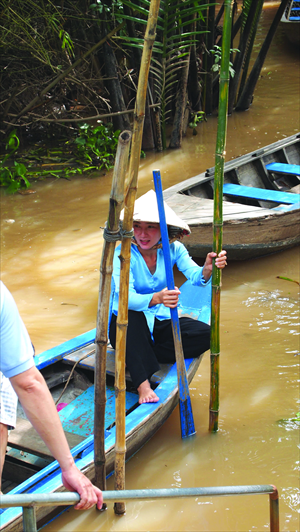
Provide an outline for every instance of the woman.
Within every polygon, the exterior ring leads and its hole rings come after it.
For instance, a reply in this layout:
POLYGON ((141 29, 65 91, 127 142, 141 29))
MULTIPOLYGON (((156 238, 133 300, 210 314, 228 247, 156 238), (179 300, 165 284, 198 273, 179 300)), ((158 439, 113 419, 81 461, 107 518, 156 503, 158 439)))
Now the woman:
MULTIPOLYGON (((175 356, 170 309, 177 307, 180 291, 176 286, 174 290, 167 290, 167 285, 159 222, 159 217, 155 192, 151 190, 135 202, 133 221, 134 236, 131 248, 128 311, 128 323, 126 347, 126 365, 139 395, 139 403, 158 402, 159 398, 151 387, 149 380, 152 374, 160 369, 159 363, 175 363, 175 356)), ((190 232, 188 225, 176 215, 174 211, 164 203, 170 241, 171 262, 195 285, 202 285, 209 282, 212 272, 212 263, 217 254, 212 252, 207 255, 204 266, 200 267, 192 260, 183 244, 175 240, 190 232)), ((210 348, 210 327, 206 324, 188 317, 181 317, 180 324, 184 358, 194 358, 210 348)), ((116 324, 118 309, 120 274, 120 246, 115 250, 113 270, 114 291, 109 334, 111 344, 115 349, 116 341, 116 324)), ((217 268, 224 268, 226 264, 226 251, 222 251, 215 260, 217 268)))

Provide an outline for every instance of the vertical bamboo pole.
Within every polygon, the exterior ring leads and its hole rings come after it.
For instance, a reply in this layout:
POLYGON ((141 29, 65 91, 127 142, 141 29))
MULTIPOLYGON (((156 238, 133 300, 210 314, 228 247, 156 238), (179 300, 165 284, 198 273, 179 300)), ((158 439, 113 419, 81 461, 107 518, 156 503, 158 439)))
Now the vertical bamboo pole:
MULTIPOLYGON (((123 226, 124 233, 129 233, 132 229, 134 204, 136 196, 138 173, 140 157, 145 110, 145 104, 147 91, 148 79, 152 50, 155 39, 157 19, 160 4, 160 0, 151 0, 145 36, 139 76, 134 116, 133 134, 128 176, 126 181, 125 202, 123 226)), ((121 264, 119 304, 117 323, 116 346, 116 358, 122 354, 124 360, 120 365, 120 371, 125 365, 126 337, 128 318, 128 298, 131 244, 131 238, 124 238, 122 242, 120 258, 121 264)), ((116 396, 116 430, 115 461, 115 485, 116 489, 125 489, 125 395, 121 391, 116 396)), ((121 514, 125 512, 125 504, 122 502, 115 502, 114 509, 116 514, 121 514)))
MULTIPOLYGON (((214 190, 214 213, 213 236, 213 250, 218 254, 222 249, 223 225, 223 191, 224 169, 227 123, 228 101, 229 73, 230 45, 231 41, 231 24, 233 0, 225 0, 224 5, 224 16, 220 78, 219 105, 219 111, 215 163, 214 190)), ((219 325, 220 311, 221 271, 213 265, 212 282, 211 328, 211 377, 210 400, 209 432, 218 431, 219 399, 219 366, 220 344, 219 325)))
POLYGON ((112 265, 115 247, 116 239, 120 239, 119 235, 119 216, 124 200, 124 188, 125 176, 128 165, 130 142, 132 136, 130 131, 123 131, 119 137, 113 176, 108 217, 102 257, 100 268, 99 295, 98 302, 97 323, 95 344, 96 350, 95 393, 94 426, 94 450, 95 472, 95 484, 102 490, 106 490, 105 449, 105 437, 104 439, 105 425, 106 385, 106 352, 108 336, 108 320, 109 306, 112 272, 112 265))

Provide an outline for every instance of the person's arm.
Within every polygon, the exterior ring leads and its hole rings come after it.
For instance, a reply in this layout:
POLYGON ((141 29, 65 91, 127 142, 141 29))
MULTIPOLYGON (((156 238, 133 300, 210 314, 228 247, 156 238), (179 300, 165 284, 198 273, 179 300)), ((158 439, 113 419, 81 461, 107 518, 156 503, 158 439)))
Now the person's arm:
POLYGON ((2 493, 1 491, 1 487, 2 473, 4 465, 6 452, 7 448, 8 434, 8 427, 7 425, 0 422, 0 494, 2 493))
POLYGON ((95 503, 100 510, 103 503, 103 499, 101 490, 94 486, 87 477, 82 474, 76 466, 72 456, 52 397, 45 381, 43 377, 35 366, 11 378, 11 383, 17 394, 22 405, 26 415, 55 458, 59 462, 62 472, 62 478, 65 488, 71 491, 77 491, 80 496, 80 502, 74 507, 81 510, 91 508, 95 503))
POLYGON ((187 250, 182 243, 175 242, 172 249, 178 269, 184 274, 186 278, 190 280, 192 284, 199 285, 209 282, 212 272, 213 259, 215 259, 215 266, 222 269, 227 265, 227 253, 224 249, 218 255, 214 252, 208 253, 205 260, 204 266, 202 267, 195 263, 193 259, 189 255, 187 250))

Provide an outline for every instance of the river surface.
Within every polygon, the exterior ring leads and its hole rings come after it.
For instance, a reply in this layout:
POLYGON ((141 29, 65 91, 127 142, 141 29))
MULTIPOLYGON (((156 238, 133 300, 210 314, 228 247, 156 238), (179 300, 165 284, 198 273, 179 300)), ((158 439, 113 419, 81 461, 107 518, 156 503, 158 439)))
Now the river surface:
MULTIPOLYGON (((209 353, 205 357, 190 388, 197 435, 181 441, 178 409, 145 447, 129 461, 126 467, 126 489, 135 489, 235 485, 273 484, 278 488, 280 497, 280 531, 295 532, 299 530, 299 427, 293 419, 299 411, 299 288, 297 283, 277 278, 281 276, 299 281, 299 247, 269 257, 245 262, 229 262, 223 276, 221 309, 220 412, 218 434, 209 434, 208 426, 210 374, 209 353)), ((1 277, 13 295, 38 353, 95 327, 103 226, 106 220, 112 173, 93 178, 65 180, 48 180, 33 185, 36 194, 8 196, 1 194, 1 277)), ((95 510, 79 513, 71 509, 44 530, 48 531, 171 531, 224 532, 269 531, 269 504, 267 495, 239 496, 126 503, 126 516, 115 517, 112 503, 106 512, 99 514, 95 510)), ((299 131, 299 52, 287 42, 279 27, 272 44, 250 110, 245 113, 234 113, 228 120, 227 150, 226 161, 299 131)), ((160 154, 151 153, 140 163, 138 196, 152 188, 152 170, 160 167, 164 188, 197 174, 214 165, 217 119, 209 117, 208 122, 199 126, 197 137, 189 132, 181 149, 160 154)), ((264 36, 277 7, 270 6, 264 10, 260 31, 260 40, 264 36)), ((106 487, 113 490, 113 477, 106 487)))

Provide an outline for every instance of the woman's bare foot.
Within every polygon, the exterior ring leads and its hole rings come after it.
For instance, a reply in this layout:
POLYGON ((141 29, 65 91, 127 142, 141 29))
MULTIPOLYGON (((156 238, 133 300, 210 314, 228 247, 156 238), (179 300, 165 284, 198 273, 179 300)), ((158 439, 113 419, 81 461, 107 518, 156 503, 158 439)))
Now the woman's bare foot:
POLYGON ((152 389, 148 380, 144 380, 137 389, 139 396, 139 404, 148 403, 158 402, 159 398, 156 394, 152 389))

